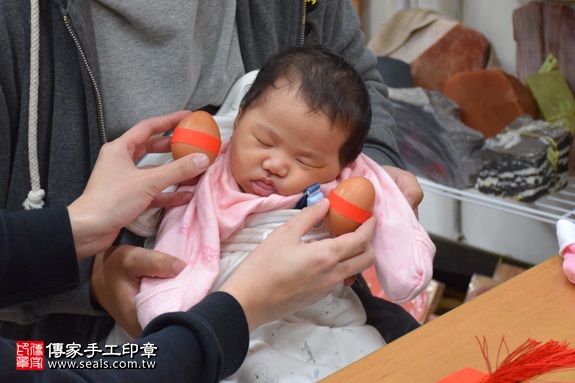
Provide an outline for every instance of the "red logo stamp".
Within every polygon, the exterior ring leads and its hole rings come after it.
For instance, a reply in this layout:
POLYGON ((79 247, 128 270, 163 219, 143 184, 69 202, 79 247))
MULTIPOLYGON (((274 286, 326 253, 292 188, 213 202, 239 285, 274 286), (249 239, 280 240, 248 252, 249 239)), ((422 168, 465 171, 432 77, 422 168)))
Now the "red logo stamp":
POLYGON ((16 370, 44 370, 44 341, 16 341, 16 370))

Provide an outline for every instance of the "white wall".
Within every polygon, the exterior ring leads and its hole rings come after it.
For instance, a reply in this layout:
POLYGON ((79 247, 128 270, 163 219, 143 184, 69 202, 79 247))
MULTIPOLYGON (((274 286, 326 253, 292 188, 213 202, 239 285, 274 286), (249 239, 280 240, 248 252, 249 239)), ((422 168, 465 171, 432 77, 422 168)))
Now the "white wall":
POLYGON ((501 63, 501 68, 508 73, 516 75, 516 43, 513 36, 513 26, 512 15, 514 10, 528 3, 528 0, 483 0, 479 1, 465 0, 463 8, 463 17, 461 20, 465 25, 482 32, 491 43, 501 63))
POLYGON ((395 12, 407 6, 436 10, 450 18, 458 20, 467 26, 482 32, 491 43, 501 64, 501 68, 508 73, 516 75, 515 59, 516 45, 513 36, 513 29, 512 14, 515 9, 526 4, 531 0, 406 0, 363 0, 361 13, 362 27, 368 41, 395 12))

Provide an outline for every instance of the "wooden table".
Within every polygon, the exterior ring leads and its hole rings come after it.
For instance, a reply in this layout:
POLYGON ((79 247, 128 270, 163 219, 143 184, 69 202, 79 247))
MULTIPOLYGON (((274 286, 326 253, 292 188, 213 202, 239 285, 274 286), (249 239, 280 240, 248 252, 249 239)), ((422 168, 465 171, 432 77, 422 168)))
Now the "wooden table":
MULTIPOLYGON (((566 279, 561 268, 562 259, 557 255, 514 278, 428 323, 416 330, 323 380, 322 383, 367 382, 433 383, 465 367, 471 367, 487 373, 487 366, 475 337, 486 338, 489 348, 489 354, 492 366, 496 366, 498 349, 503 335, 511 352, 529 338, 544 342, 551 340, 570 342, 570 347, 575 347, 575 286, 566 279)), ((575 370, 544 374, 545 379, 564 382, 575 382, 575 370)), ((499 359, 502 360, 507 354, 505 349, 499 359)))

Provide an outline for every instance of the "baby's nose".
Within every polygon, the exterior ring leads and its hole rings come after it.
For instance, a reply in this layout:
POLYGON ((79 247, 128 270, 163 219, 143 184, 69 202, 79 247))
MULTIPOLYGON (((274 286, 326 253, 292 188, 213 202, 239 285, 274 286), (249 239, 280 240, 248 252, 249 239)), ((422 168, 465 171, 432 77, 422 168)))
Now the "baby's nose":
POLYGON ((271 156, 265 160, 264 159, 263 165, 264 169, 272 174, 282 178, 288 175, 289 170, 289 166, 287 162, 279 156, 271 156))

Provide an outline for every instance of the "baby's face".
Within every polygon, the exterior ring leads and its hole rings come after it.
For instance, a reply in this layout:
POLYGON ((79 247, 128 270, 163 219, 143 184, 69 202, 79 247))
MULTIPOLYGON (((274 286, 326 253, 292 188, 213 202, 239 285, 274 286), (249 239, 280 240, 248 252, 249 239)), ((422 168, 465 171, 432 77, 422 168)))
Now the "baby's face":
POLYGON ((232 175, 244 192, 264 196, 273 194, 290 195, 303 192, 306 188, 316 183, 324 183, 335 179, 341 170, 339 159, 339 150, 347 137, 341 130, 333 127, 328 117, 322 113, 311 113, 306 103, 296 96, 296 91, 288 86, 286 81, 280 88, 269 90, 263 99, 254 107, 243 111, 236 121, 231 141, 230 158, 232 175))

